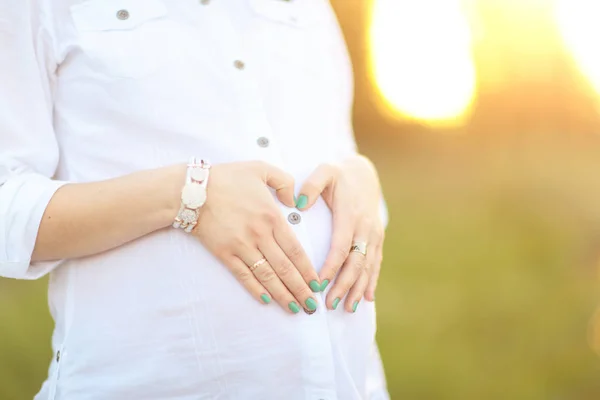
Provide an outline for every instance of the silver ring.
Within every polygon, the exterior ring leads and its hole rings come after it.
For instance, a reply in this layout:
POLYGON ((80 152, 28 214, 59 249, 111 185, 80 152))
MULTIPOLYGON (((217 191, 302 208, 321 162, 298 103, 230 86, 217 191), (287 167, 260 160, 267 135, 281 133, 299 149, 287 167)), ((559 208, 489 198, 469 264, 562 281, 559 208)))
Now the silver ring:
POLYGON ((365 256, 366 256, 367 252, 367 244, 366 242, 362 242, 356 241, 357 242, 353 242, 353 243, 350 250, 352 252, 356 252, 360 253, 365 256))
POLYGON ((252 272, 261 265, 265 263, 266 261, 266 259, 264 257, 256 262, 251 266, 249 268, 252 272))

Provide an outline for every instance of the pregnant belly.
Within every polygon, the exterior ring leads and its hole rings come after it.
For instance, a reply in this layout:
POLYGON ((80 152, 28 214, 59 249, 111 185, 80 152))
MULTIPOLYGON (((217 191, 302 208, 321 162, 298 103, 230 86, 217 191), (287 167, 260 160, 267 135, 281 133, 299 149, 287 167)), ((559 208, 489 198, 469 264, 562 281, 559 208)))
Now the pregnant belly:
MULTIPOLYGON (((219 393, 223 388, 225 374, 229 380, 255 374, 257 383, 261 381, 261 365, 269 369, 284 369, 288 376, 301 378, 306 346, 301 344, 306 336, 306 316, 288 314, 276 304, 265 306, 253 299, 222 264, 204 249, 195 238, 173 229, 165 229, 109 252, 78 260, 69 261, 55 272, 51 280, 50 297, 57 328, 53 341, 55 349, 64 349, 60 388, 64 394, 103 393, 113 399, 140 398, 140 387, 155 395, 162 391, 170 395, 175 389, 194 398, 203 398, 201 394, 219 393), (119 383, 119 376, 128 378, 119 383)), ((320 270, 328 252, 331 234, 331 215, 323 202, 319 201, 310 211, 300 213, 300 222, 292 226, 316 269, 320 270)), ((326 312, 319 316, 310 316, 313 332, 323 344, 329 342, 323 336, 340 333, 346 329, 340 324, 334 332, 329 332, 326 312)), ((368 325, 369 317, 355 316, 353 324, 368 325)), ((297 210, 282 208, 284 218, 297 210)), ((365 348, 369 348, 370 332, 365 337, 365 348)), ((320 307, 324 307, 324 296, 319 295, 320 307)))

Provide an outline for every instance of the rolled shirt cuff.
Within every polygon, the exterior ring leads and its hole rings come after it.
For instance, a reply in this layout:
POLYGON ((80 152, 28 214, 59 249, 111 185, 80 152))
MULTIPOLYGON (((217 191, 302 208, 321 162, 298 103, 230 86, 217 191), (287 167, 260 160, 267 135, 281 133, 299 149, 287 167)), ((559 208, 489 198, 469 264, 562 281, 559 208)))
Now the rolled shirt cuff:
POLYGON ((42 175, 33 172, 14 176, 7 180, 0 188, 0 276, 18 279, 37 279, 47 274, 59 265, 61 261, 41 262, 32 263, 31 258, 34 248, 41 220, 48 204, 57 190, 68 182, 52 180, 42 175))

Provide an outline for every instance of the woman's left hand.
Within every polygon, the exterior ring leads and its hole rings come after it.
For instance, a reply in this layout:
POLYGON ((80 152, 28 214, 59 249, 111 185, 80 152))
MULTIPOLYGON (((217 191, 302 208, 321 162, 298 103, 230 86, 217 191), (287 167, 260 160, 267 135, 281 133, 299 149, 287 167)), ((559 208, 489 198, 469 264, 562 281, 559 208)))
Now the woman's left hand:
POLYGON ((334 284, 327 295, 326 304, 329 309, 336 309, 340 301, 346 296, 345 309, 349 312, 355 312, 363 296, 369 301, 374 301, 374 295, 380 271, 384 236, 384 228, 380 212, 380 199, 381 193, 379 180, 375 167, 366 157, 357 155, 340 164, 333 165, 327 164, 320 165, 304 183, 297 199, 297 207, 302 210, 310 208, 321 194, 333 214, 333 232, 330 252, 320 273, 323 290, 337 276, 334 284), (356 251, 350 251, 353 245, 358 242, 367 243, 366 255, 356 251))

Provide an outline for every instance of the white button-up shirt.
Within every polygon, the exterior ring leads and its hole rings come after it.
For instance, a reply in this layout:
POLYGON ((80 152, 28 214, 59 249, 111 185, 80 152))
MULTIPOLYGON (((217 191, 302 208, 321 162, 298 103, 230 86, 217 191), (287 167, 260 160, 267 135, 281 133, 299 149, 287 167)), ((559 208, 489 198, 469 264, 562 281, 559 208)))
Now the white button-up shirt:
MULTIPOLYGON (((0 0, 0 276, 32 280, 51 272, 48 301, 56 326, 52 342, 54 352, 48 379, 35 399, 68 400, 196 400, 200 399, 379 400, 388 398, 375 340, 375 313, 373 303, 363 302, 354 315, 342 310, 326 311, 324 294, 315 294, 321 304, 314 315, 290 315, 275 304, 265 306, 255 301, 224 267, 193 237, 173 228, 162 230, 110 251, 84 258, 32 264, 30 260, 42 214, 55 191, 66 182, 89 182, 120 176, 134 171, 184 162, 192 155, 210 159, 213 164, 260 159, 280 167, 295 176, 298 186, 319 163, 338 161, 356 152, 351 125, 352 73, 343 38, 329 2, 321 0, 0 0)), ((280 205, 284 217, 295 211, 301 217, 288 220, 317 270, 321 268, 330 246, 331 213, 321 199, 310 210, 302 212, 280 205)))

